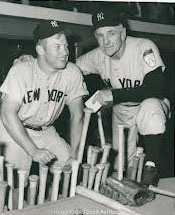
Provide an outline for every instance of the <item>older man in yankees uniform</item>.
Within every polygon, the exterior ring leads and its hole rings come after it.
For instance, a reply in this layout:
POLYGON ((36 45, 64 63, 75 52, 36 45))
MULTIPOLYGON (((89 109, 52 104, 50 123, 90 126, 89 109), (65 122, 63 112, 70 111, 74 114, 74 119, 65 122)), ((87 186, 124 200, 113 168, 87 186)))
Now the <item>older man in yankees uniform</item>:
POLYGON ((5 160, 15 164, 16 168, 26 169, 29 172, 31 165, 32 159, 37 162, 44 164, 50 162, 53 158, 57 157, 61 165, 63 165, 72 158, 76 158, 76 154, 78 149, 82 126, 83 106, 82 97, 88 94, 86 87, 83 83, 83 77, 80 71, 76 65, 68 61, 69 52, 68 45, 64 31, 64 26, 59 22, 52 20, 47 20, 38 24, 33 33, 34 38, 36 45, 37 58, 30 61, 20 61, 11 68, 4 82, 0 88, 2 93, 1 104, 0 127, 0 142, 5 144, 5 160), (60 116, 65 104, 68 105, 70 113, 70 128, 71 126, 70 143, 71 147, 61 138, 52 125, 55 120, 60 116))
POLYGON ((113 148, 118 150, 118 137, 117 125, 121 124, 128 128, 129 128, 128 143, 128 156, 129 166, 132 166, 133 157, 136 152, 136 144, 138 131, 143 136, 145 144, 145 148, 147 156, 147 160, 152 161, 158 168, 160 160, 159 157, 162 137, 165 130, 166 119, 169 111, 169 102, 163 95, 163 73, 165 66, 160 56, 158 49, 154 43, 147 39, 126 36, 126 30, 125 21, 118 17, 117 16, 116 12, 107 10, 100 10, 93 13, 92 20, 95 36, 98 42, 99 47, 96 48, 78 58, 77 63, 85 76, 92 73, 99 74, 104 81, 108 86, 108 90, 100 90, 94 100, 100 102, 103 106, 113 101, 113 148))

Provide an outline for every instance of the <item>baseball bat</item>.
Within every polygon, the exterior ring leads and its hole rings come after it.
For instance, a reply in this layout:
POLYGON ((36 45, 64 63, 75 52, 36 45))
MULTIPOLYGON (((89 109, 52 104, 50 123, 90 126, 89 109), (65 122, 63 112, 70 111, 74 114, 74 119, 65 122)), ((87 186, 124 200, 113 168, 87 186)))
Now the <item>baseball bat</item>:
POLYGON ((107 158, 108 160, 110 150, 111 148, 111 144, 105 144, 103 147, 103 152, 102 157, 100 163, 105 164, 103 163, 107 163, 107 158))
POLYGON ((60 166, 53 166, 53 169, 52 169, 54 177, 53 178, 52 192, 51 197, 51 201, 56 201, 58 198, 59 188, 60 178, 62 170, 62 167, 60 166))
POLYGON ((102 121, 101 112, 100 111, 97 113, 98 117, 98 121, 97 119, 98 123, 99 134, 100 138, 101 146, 103 148, 105 144, 105 138, 103 126, 102 121))
POLYGON ((125 126, 121 125, 116 126, 118 127, 119 135, 119 141, 118 156, 118 180, 119 180, 123 179, 123 175, 124 159, 124 127, 125 126))
POLYGON ((29 205, 35 205, 35 201, 36 197, 37 186, 39 178, 37 175, 30 175, 29 178, 29 192, 28 201, 29 205))
POLYGON ((5 198, 6 193, 7 183, 6 181, 0 181, 0 212, 1 214, 4 210, 5 198))
POLYGON ((65 165, 63 168, 64 179, 63 183, 63 187, 62 194, 64 198, 68 197, 68 192, 69 188, 70 178, 72 170, 71 166, 69 165, 65 165))
POLYGON ((92 189, 94 182, 95 176, 98 170, 99 169, 95 166, 92 166, 89 171, 88 187, 88 189, 92 189))
POLYGON ((142 155, 144 150, 143 148, 144 147, 137 147, 136 154, 136 156, 140 157, 141 153, 142 155))
POLYGON ((106 184, 106 182, 107 178, 110 165, 110 163, 106 163, 105 165, 104 163, 104 169, 102 175, 101 182, 102 184, 106 184))
POLYGON ((135 180, 136 178, 137 171, 140 158, 136 156, 134 156, 133 161, 133 167, 131 176, 131 180, 135 180))
POLYGON ((77 159, 79 163, 82 163, 82 161, 84 150, 86 139, 88 128, 91 115, 93 112, 93 110, 86 108, 84 110, 85 113, 83 126, 82 131, 80 142, 78 154, 77 159))
POLYGON ((25 180, 27 172, 26 170, 20 170, 20 169, 16 172, 18 173, 19 183, 19 192, 18 205, 18 209, 22 209, 24 204, 24 192, 25 180))
POLYGON ((92 166, 96 165, 98 157, 98 153, 101 151, 99 147, 94 146, 93 148, 92 146, 92 152, 90 164, 92 166))
POLYGON ((137 174, 137 182, 141 182, 141 180, 143 169, 144 161, 145 157, 145 153, 143 153, 141 154, 140 152, 139 157, 138 171, 137 174))
POLYGON ((48 167, 44 165, 39 164, 39 191, 38 200, 38 204, 43 204, 44 202, 46 187, 46 183, 48 171, 48 167))
POLYGON ((92 151, 93 146, 91 145, 89 145, 87 153, 87 164, 90 164, 91 161, 92 151))
POLYGON ((78 175, 79 163, 77 160, 73 160, 72 163, 72 174, 71 178, 70 193, 70 197, 71 197, 75 196, 75 192, 76 188, 77 180, 78 175))
POLYGON ((7 182, 9 187, 8 202, 8 208, 9 210, 13 210, 13 191, 14 187, 13 176, 13 172, 14 164, 10 163, 6 163, 6 165, 5 165, 7 169, 7 182))
POLYGON ((87 187, 88 182, 89 170, 91 166, 89 165, 91 164, 85 164, 87 163, 83 164, 82 163, 83 173, 83 178, 82 185, 85 187, 87 187))
POLYGON ((117 210, 117 213, 120 214, 128 214, 137 215, 141 215, 141 214, 129 208, 124 205, 123 205, 116 201, 101 194, 88 189, 82 186, 78 185, 76 188, 76 193, 92 200, 99 203, 104 205, 112 209, 117 210))
POLYGON ((104 165, 102 164, 97 164, 96 166, 98 169, 98 171, 96 175, 95 180, 94 191, 99 192, 99 189, 101 181, 102 173, 104 169, 104 165))
POLYGON ((152 185, 149 185, 148 189, 149 187, 149 191, 150 190, 156 193, 164 195, 175 198, 175 193, 165 190, 159 188, 152 185))
POLYGON ((0 156, 0 181, 4 181, 4 156, 0 156))

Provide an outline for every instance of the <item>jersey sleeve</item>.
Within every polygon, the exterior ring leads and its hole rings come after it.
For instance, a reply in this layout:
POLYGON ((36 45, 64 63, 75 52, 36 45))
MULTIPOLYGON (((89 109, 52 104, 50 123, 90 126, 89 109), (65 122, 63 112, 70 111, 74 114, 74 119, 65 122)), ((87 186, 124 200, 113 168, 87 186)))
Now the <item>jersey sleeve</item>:
POLYGON ((23 73, 23 67, 21 66, 13 66, 9 71, 6 78, 0 88, 1 93, 2 91, 2 97, 0 98, 3 98, 6 93, 10 98, 10 99, 14 100, 20 104, 22 103, 24 97, 25 91, 25 85, 23 73))
POLYGON ((95 50, 90 51, 87 53, 83 55, 78 58, 77 57, 76 63, 78 67, 79 67, 83 74, 83 75, 94 74, 99 74, 99 65, 98 67, 99 56, 98 49, 93 49, 95 50))
POLYGON ((83 97, 89 94, 89 92, 88 91, 82 75, 81 72, 77 66, 73 64, 71 64, 70 72, 69 79, 67 84, 66 97, 66 104, 69 105, 69 104, 72 100, 77 98, 79 97, 83 97))
POLYGON ((162 60, 158 49, 156 45, 150 40, 143 40, 141 44, 140 56, 141 64, 143 67, 144 73, 146 74, 152 71, 153 71, 159 67, 161 67, 163 72, 165 68, 165 66, 162 60))

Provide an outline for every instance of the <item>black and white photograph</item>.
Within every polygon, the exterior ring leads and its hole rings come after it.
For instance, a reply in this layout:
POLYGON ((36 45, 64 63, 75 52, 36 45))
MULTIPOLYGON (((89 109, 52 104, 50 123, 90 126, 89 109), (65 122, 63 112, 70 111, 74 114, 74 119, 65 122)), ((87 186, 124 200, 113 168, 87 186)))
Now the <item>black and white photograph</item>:
POLYGON ((132 215, 175 215, 175 194, 174 141, 175 129, 174 125, 175 101, 174 85, 175 81, 175 0, 158 1, 152 0, 143 1, 129 0, 97 1, 47 0, 43 1, 27 0, 0 0, 0 214, 5 215, 132 215))

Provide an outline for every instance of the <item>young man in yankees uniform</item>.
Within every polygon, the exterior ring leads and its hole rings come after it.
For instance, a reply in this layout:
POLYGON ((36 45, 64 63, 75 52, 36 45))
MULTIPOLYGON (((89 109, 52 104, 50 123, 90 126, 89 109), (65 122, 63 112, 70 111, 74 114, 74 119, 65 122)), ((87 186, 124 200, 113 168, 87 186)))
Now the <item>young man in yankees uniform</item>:
POLYGON ((36 46, 37 58, 30 61, 20 61, 11 68, 4 82, 0 88, 2 95, 1 99, 0 132, 0 142, 5 143, 5 160, 9 162, 14 163, 16 168, 25 169, 29 172, 32 160, 42 164, 46 164, 56 157, 62 165, 76 157, 79 144, 82 127, 83 106, 82 97, 88 94, 86 87, 83 83, 83 77, 77 66, 68 61, 69 52, 68 45, 64 31, 64 26, 59 22, 52 20, 47 20, 38 24, 33 33, 34 39, 36 46), (52 125, 55 120, 60 116, 65 104, 68 105, 70 113, 70 128, 71 126, 70 143, 71 147, 61 138, 52 125))
POLYGON ((165 125, 169 110, 169 102, 163 95, 163 73, 165 66, 160 56, 158 49, 154 43, 147 39, 126 36, 126 29, 125 24, 116 14, 116 12, 107 10, 100 10, 93 14, 92 20, 95 36, 100 46, 81 56, 77 60, 77 64, 85 75, 92 73, 99 74, 106 84, 108 84, 108 90, 100 90, 94 100, 100 102, 103 106, 113 101, 113 148, 118 151, 118 136, 117 125, 121 124, 128 128, 129 128, 128 143, 128 160, 129 166, 133 166, 133 157, 136 152, 136 145, 138 134, 139 133, 143 136, 146 150, 147 160, 152 161, 158 168, 160 163, 160 150, 162 138, 165 131, 165 125))

